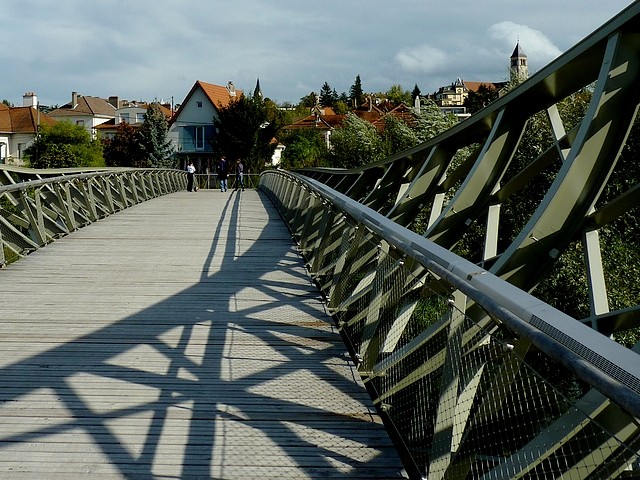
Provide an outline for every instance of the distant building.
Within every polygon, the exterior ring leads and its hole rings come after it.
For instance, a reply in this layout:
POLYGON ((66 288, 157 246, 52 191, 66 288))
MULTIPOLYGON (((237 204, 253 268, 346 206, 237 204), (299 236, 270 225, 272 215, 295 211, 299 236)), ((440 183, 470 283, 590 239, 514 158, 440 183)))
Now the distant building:
POLYGON ((52 125, 57 122, 48 115, 39 111, 37 97, 34 93, 30 92, 23 96, 23 107, 10 107, 0 103, 0 163, 21 166, 24 162, 24 151, 32 144, 36 137, 40 125, 52 125))
POLYGON ((528 66, 528 61, 527 57, 524 53, 518 42, 510 58, 510 79, 513 80, 522 81, 527 79, 529 75, 528 66))
MULTIPOLYGON (((117 97, 110 97, 108 102, 118 106, 114 118, 95 127, 100 138, 112 138, 116 135, 118 127, 121 123, 126 123, 136 127, 141 126, 144 121, 144 117, 151 103, 123 100, 121 100, 117 97)), ((173 113, 170 104, 157 102, 168 123, 171 119, 173 113)))
MULTIPOLYGON (((498 92, 506 86, 507 82, 490 82, 464 81, 459 77, 449 85, 441 87, 432 97, 434 101, 444 113, 449 113, 455 115, 459 120, 463 120, 471 115, 466 109, 465 104, 470 92, 478 92, 479 88, 483 85, 489 89, 498 92)), ((518 42, 513 53, 510 58, 510 76, 511 80, 518 79, 523 80, 528 78, 528 66, 527 57, 522 50, 518 42)))
POLYGON ((212 172, 214 164, 212 142, 216 134, 213 121, 217 118, 220 109, 228 106, 233 100, 242 96, 243 92, 235 88, 234 84, 230 81, 225 87, 200 81, 196 81, 170 122, 170 138, 173 143, 179 168, 185 169, 188 161, 193 161, 198 172, 212 172))
POLYGON ((117 105, 114 101, 118 97, 111 97, 112 101, 98 97, 86 96, 80 95, 76 92, 72 92, 70 102, 49 112, 49 115, 56 120, 61 121, 67 121, 83 127, 88 131, 92 138, 96 138, 96 132, 95 128, 99 125, 114 119, 116 115, 117 105))
MULTIPOLYGON (((311 108, 309 115, 292 124, 284 127, 289 130, 304 129, 313 129, 319 132, 322 136, 327 148, 331 148, 331 136, 332 132, 335 128, 340 127, 346 118, 347 114, 336 114, 332 108, 321 106, 318 103, 311 108)), ((395 105, 385 102, 376 104, 372 96, 368 96, 365 104, 349 112, 357 116, 357 117, 370 123, 379 131, 384 130, 385 118, 390 115, 400 119, 407 123, 412 121, 411 116, 411 109, 403 103, 395 105)))

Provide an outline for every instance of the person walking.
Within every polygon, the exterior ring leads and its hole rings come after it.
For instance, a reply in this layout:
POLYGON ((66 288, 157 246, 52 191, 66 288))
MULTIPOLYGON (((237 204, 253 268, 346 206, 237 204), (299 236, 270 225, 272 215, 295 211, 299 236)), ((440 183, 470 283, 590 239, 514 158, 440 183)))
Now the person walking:
POLYGON ((187 190, 190 192, 194 190, 194 175, 196 170, 193 164, 193 162, 189 162, 189 163, 186 170, 187 170, 187 190))
POLYGON ((244 191, 244 181, 243 176, 244 170, 244 166, 241 160, 239 158, 236 163, 236 184, 235 189, 241 188, 241 191, 244 191))
POLYGON ((220 186, 221 192, 226 192, 227 190, 228 167, 227 162, 223 155, 219 161, 216 167, 217 176, 220 182, 220 186))

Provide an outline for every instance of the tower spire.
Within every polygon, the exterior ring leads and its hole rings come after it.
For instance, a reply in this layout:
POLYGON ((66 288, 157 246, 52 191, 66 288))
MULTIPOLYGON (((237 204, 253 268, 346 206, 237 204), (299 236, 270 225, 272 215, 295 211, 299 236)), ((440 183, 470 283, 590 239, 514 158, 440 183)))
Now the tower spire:
POLYGON ((527 79, 529 75, 528 68, 528 61, 526 55, 520 46, 519 39, 518 35, 518 40, 514 50, 510 58, 510 76, 512 81, 516 80, 521 82, 527 79))

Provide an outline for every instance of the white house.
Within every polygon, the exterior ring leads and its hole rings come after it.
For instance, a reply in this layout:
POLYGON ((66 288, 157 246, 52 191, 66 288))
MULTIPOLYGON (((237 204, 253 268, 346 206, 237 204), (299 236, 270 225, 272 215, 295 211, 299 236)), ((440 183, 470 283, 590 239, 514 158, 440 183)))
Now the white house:
POLYGON ((214 161, 211 142, 216 133, 213 122, 218 116, 219 109, 226 107, 235 99, 243 95, 242 90, 236 90, 231 81, 225 87, 200 81, 196 81, 170 122, 169 135, 174 147, 178 161, 178 168, 186 168, 187 161, 193 161, 198 172, 212 171, 214 161))
MULTIPOLYGON (((114 118, 95 127, 95 129, 101 138, 112 138, 116 135, 118 127, 121 123, 126 123, 138 128, 143 124, 145 115, 151 103, 123 100, 119 100, 118 97, 110 97, 108 102, 113 105, 117 105, 117 109, 114 118)), ((158 103, 162 112, 165 116, 169 123, 172 116, 172 112, 171 105, 167 104, 158 103)))
POLYGON ((96 136, 95 127, 115 118, 117 107, 117 97, 111 97, 111 101, 97 97, 79 95, 77 92, 72 92, 71 101, 63 106, 53 110, 48 114, 54 119, 60 121, 67 121, 85 127, 93 139, 96 136))

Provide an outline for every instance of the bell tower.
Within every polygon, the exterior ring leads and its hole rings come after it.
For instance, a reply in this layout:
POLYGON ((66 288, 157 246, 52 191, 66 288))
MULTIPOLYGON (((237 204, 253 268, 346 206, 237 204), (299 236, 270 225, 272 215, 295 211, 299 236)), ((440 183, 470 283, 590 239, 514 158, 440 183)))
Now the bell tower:
POLYGON ((521 82, 527 79, 529 75, 528 68, 528 62, 527 57, 524 53, 518 41, 514 50, 510 58, 510 77, 511 81, 515 80, 521 82))

